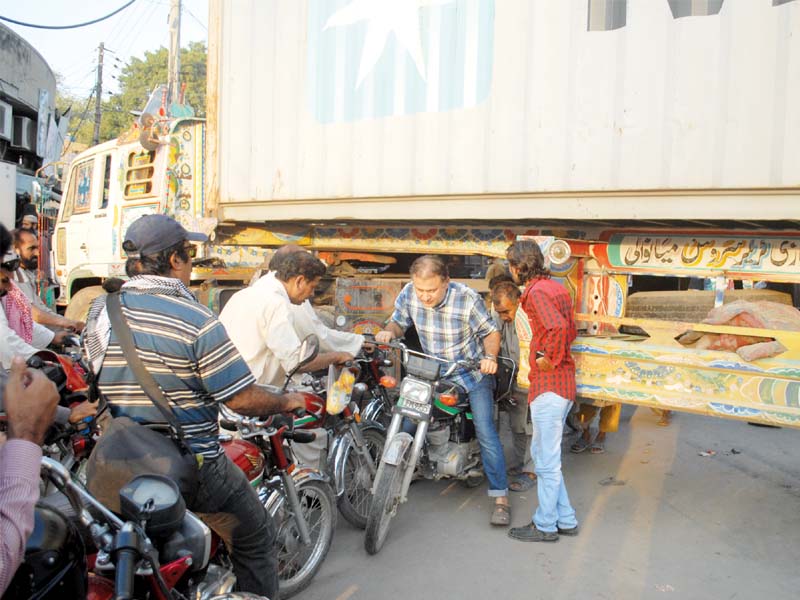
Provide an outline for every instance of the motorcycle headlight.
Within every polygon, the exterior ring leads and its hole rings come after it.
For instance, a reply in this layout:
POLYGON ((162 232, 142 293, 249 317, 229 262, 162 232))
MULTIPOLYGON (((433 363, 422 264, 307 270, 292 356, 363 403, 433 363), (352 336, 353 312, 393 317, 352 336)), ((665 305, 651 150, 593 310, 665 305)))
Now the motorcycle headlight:
POLYGON ((432 386, 425 382, 409 378, 403 380, 400 389, 400 396, 419 403, 428 403, 432 393, 432 386))

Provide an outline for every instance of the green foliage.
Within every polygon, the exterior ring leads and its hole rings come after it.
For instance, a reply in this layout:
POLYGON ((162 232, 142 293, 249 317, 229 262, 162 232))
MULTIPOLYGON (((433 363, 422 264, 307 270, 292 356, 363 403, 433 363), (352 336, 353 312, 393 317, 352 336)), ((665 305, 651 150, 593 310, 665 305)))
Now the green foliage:
MULTIPOLYGON (((129 111, 141 111, 154 88, 158 85, 168 81, 168 50, 162 46, 159 50, 146 52, 143 59, 133 57, 128 64, 121 69, 118 76, 119 92, 103 100, 100 133, 100 143, 116 138, 120 133, 128 129, 135 118, 129 111)), ((205 116, 206 104, 206 63, 207 51, 204 42, 193 42, 181 49, 181 82, 186 84, 185 102, 192 106, 197 116, 205 116)), ((72 103, 72 110, 69 132, 73 133, 86 109, 86 99, 78 99, 59 92, 57 100, 57 108, 64 109, 72 103)), ((94 99, 92 98, 83 123, 78 129, 76 136, 76 142, 91 144, 92 140, 94 117, 94 99)))

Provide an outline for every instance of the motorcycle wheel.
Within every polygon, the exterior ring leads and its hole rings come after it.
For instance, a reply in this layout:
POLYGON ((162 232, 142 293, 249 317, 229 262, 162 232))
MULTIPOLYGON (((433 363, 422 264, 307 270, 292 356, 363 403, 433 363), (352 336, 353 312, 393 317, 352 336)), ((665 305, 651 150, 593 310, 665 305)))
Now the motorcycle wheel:
MULTIPOLYGON (((371 492, 373 480, 364 457, 357 450, 353 443, 347 448, 344 466, 344 492, 337 500, 338 507, 343 517, 350 523, 356 527, 362 529, 366 527, 372 496, 371 492)), ((376 469, 380 461, 385 441, 385 435, 375 429, 364 429, 361 433, 376 469)))
POLYGON ((297 493, 308 527, 312 543, 308 547, 302 543, 291 508, 286 501, 282 502, 273 516, 277 532, 275 544, 278 564, 279 586, 282 598, 286 599, 298 593, 307 587, 319 569, 329 551, 336 523, 336 512, 334 496, 328 484, 314 480, 306 480, 297 485, 297 493))
POLYGON ((391 520, 396 513, 404 470, 395 465, 383 464, 383 471, 378 480, 371 504, 366 526, 365 549, 371 555, 377 554, 381 549, 387 537, 391 520))

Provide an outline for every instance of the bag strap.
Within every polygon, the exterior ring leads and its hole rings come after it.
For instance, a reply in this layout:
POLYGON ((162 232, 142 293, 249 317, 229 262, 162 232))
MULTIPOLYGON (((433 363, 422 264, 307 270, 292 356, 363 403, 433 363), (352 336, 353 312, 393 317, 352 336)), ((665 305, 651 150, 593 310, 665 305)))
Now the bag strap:
POLYGON ((188 452, 192 453, 185 440, 183 430, 173 412, 163 392, 143 363, 134 342, 131 331, 121 310, 120 294, 116 292, 107 295, 107 310, 110 322, 129 365, 138 382, 148 397, 164 416, 180 442, 188 452))

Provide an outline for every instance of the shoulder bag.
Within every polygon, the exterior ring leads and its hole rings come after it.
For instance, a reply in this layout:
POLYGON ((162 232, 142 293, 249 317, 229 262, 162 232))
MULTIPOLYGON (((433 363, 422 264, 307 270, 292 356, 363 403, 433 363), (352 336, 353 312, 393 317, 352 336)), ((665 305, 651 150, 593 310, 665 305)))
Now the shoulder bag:
POLYGON ((190 505, 196 491, 198 478, 198 460, 187 444, 181 427, 161 389, 143 364, 121 309, 119 293, 111 293, 107 299, 107 310, 113 331, 139 384, 170 425, 171 435, 167 436, 124 416, 113 418, 100 437, 87 463, 87 490, 113 511, 119 512, 119 490, 136 476, 146 474, 163 475, 175 481, 186 501, 190 505))

